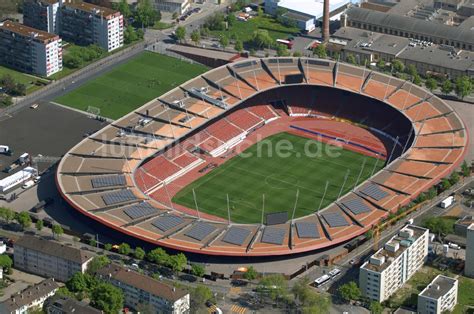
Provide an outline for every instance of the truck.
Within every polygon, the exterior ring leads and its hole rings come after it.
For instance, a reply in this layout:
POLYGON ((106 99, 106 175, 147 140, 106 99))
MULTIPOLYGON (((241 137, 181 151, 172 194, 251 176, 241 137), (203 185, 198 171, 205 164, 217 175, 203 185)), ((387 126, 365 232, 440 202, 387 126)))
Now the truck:
POLYGON ((11 155, 11 151, 9 147, 10 146, 4 145, 0 145, 0 154, 2 154, 11 155))
POLYGON ((22 156, 21 154, 17 160, 17 162, 19 165, 23 165, 28 162, 28 161, 30 157, 28 153, 23 153, 22 156))
POLYGON ((450 207, 454 202, 454 196, 450 196, 445 199, 441 201, 440 206, 440 207, 444 209, 450 207))

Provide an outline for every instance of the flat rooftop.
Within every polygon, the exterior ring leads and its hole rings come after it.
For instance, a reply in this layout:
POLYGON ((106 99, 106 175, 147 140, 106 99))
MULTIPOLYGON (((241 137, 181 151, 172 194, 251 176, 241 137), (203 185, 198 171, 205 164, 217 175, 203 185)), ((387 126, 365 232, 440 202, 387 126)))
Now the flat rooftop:
MULTIPOLYGON (((291 11, 294 11, 315 17, 317 20, 323 16, 323 8, 324 0, 281 0, 278 4, 279 7, 285 8, 291 11)), ((330 12, 340 8, 346 4, 350 3, 350 0, 332 0, 330 3, 330 12)))
POLYGON ((384 247, 371 256, 371 259, 374 258, 378 260, 384 259, 384 262, 379 265, 374 264, 369 261, 360 267, 377 272, 381 272, 390 266, 393 261, 398 257, 427 231, 428 229, 412 225, 407 225, 399 231, 400 232, 385 243, 384 247), (412 235, 408 237, 401 236, 401 233, 405 231, 411 231, 412 235), (397 246, 398 244, 398 249, 393 251, 387 250, 387 246, 397 246))
POLYGON ((118 13, 118 11, 106 7, 98 6, 93 4, 80 1, 76 2, 67 2, 63 5, 73 8, 86 12, 91 13, 97 15, 101 15, 105 18, 111 15, 118 13))
POLYGON ((30 37, 39 42, 45 42, 54 40, 59 39, 58 35, 50 33, 44 31, 29 27, 19 23, 11 21, 7 21, 3 22, 0 22, 0 29, 6 30, 26 37, 30 37))
POLYGON ((439 275, 421 292, 421 296, 433 299, 438 299, 442 297, 452 289, 455 284, 456 284, 457 280, 446 276, 440 275, 439 275))

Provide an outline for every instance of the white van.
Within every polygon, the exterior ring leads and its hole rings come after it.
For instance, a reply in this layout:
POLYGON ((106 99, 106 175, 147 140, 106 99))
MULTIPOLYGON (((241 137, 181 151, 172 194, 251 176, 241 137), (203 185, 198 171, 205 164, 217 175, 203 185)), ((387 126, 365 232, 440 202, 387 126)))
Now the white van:
POLYGON ((35 184, 34 181, 30 180, 26 182, 22 185, 23 190, 24 189, 27 189, 31 187, 35 184))

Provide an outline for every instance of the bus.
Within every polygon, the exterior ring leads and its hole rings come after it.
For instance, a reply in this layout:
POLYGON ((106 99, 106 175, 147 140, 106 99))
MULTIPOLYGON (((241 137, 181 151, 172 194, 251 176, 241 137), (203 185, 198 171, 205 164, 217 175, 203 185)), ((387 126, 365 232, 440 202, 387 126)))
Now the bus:
POLYGON ((293 45, 293 43, 291 41, 282 39, 278 39, 275 41, 279 44, 282 44, 286 46, 287 46, 288 49, 291 49, 293 45))
POLYGON ((331 277, 328 275, 326 274, 318 278, 314 281, 314 283, 316 287, 319 287, 323 285, 329 281, 330 281, 331 277))
POLYGON ((340 270, 336 268, 335 269, 329 272, 330 277, 333 278, 337 276, 341 273, 341 270, 340 270))

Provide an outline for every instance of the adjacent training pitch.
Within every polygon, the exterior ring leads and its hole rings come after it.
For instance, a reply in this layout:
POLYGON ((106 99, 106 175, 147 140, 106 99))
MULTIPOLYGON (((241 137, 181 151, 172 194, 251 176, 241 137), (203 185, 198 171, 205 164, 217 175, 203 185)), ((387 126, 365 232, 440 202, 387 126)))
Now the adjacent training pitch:
POLYGON ((123 116, 147 102, 165 93, 190 79, 195 77, 209 69, 207 67, 197 64, 193 64, 160 54, 149 52, 144 52, 126 63, 99 77, 87 83, 73 91, 54 100, 61 104, 85 111, 90 106, 101 108, 101 115, 107 117, 115 119, 119 118, 123 116))
POLYGON ((198 206, 200 211, 228 219, 227 194, 229 198, 229 204, 231 219, 234 223, 261 223, 263 196, 265 194, 265 213, 287 211, 290 219, 295 203, 297 190, 299 190, 299 197, 296 205, 295 218, 308 215, 328 205, 336 200, 339 194, 347 173, 349 173, 341 196, 353 188, 360 174, 359 184, 369 177, 376 167, 375 172, 383 167, 384 161, 341 148, 310 139, 287 133, 278 133, 255 144, 204 176, 191 183, 176 194, 172 201, 190 208, 195 208, 193 193, 194 188, 198 206), (329 183, 326 194, 321 204, 327 180, 329 183), (365 165, 362 169, 365 158, 365 165))

